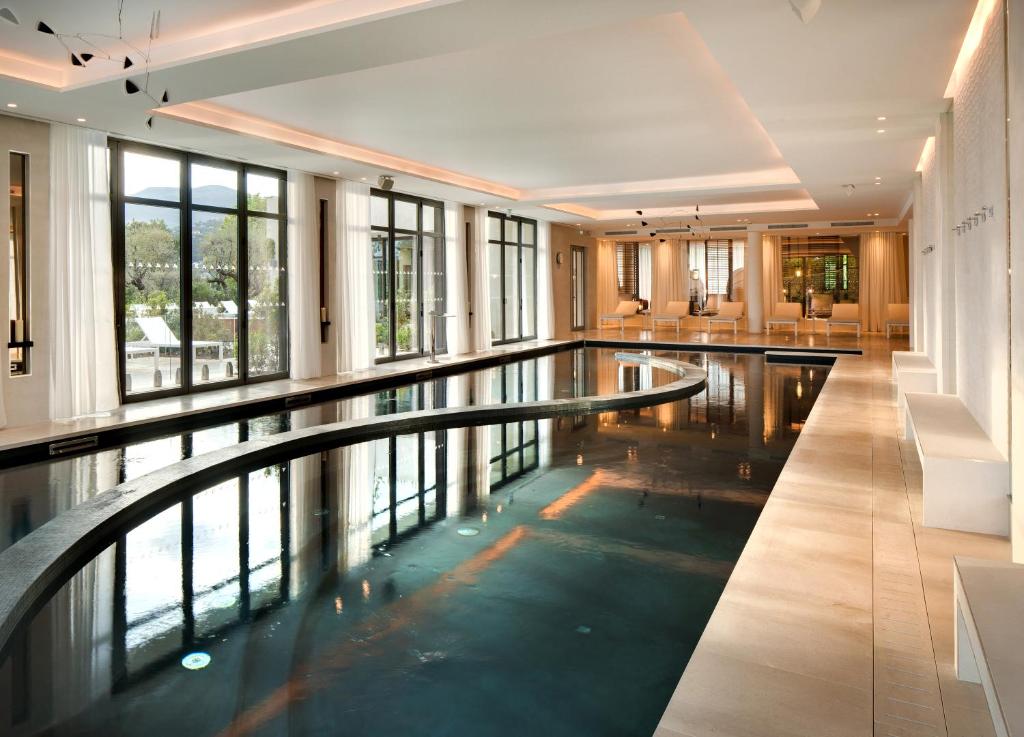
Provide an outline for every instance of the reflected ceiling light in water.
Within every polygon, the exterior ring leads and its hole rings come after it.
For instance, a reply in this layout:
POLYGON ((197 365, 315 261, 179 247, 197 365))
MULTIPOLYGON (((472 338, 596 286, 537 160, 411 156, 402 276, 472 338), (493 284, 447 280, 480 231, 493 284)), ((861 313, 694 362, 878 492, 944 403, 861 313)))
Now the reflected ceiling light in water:
POLYGON ((488 520, 488 514, 485 510, 482 515, 482 521, 485 525, 486 524, 488 520))
POLYGON ((503 510, 503 506, 500 504, 499 504, 496 509, 497 513, 501 514, 503 510))
POLYGON ((210 663, 212 659, 209 654, 202 652, 193 652, 184 656, 181 661, 181 665, 188 670, 200 670, 206 668, 210 663))
POLYGON ((339 615, 343 613, 343 600, 341 596, 335 597, 335 612, 339 615))
POLYGON ((362 590, 362 594, 364 601, 368 601, 370 597, 371 593, 371 588, 370 584, 368 580, 364 579, 361 584, 362 590))
POLYGON ((750 480, 751 476, 751 465, 748 461, 743 461, 738 464, 738 475, 741 480, 750 480))
POLYGON ((803 392, 802 387, 802 383, 798 382, 796 386, 796 396, 798 399, 802 398, 803 392))
POLYGON ((479 534, 479 530, 475 528, 469 527, 462 527, 457 529, 457 534, 461 536, 475 536, 479 534))
POLYGON ((583 455, 579 453, 576 457, 576 465, 578 466, 582 466, 584 461, 583 455))

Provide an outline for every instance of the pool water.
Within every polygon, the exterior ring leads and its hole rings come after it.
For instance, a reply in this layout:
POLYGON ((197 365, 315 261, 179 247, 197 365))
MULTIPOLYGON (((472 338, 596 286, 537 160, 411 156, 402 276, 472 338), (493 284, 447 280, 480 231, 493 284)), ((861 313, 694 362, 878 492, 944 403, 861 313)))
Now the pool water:
MULTIPOLYGON (((633 410, 395 436, 258 469, 188 497, 122 534, 50 600, 0 664, 0 735, 524 735, 651 735, 824 381, 827 368, 767 365, 759 355, 664 354, 707 367, 708 390, 686 400, 633 410)), ((356 416, 434 404, 439 399, 467 403, 496 386, 493 374, 360 399, 333 410, 309 408, 290 415, 290 426, 316 425, 327 411, 356 416)), ((612 361, 583 353, 581 372, 592 394, 622 390, 623 373, 612 361)), ((169 451, 132 448, 121 453, 122 475, 173 461, 169 451)), ((556 394, 555 371, 540 371, 534 390, 515 368, 512 401, 556 394)), ((234 441, 232 430, 215 429, 190 434, 192 453, 234 441)))

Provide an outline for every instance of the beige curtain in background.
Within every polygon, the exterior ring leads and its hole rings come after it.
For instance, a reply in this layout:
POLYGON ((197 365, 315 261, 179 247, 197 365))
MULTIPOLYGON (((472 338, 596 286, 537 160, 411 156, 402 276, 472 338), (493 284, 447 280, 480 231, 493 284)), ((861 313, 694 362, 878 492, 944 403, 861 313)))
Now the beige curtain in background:
POLYGON ((762 291, 764 306, 764 315, 766 319, 774 316, 775 304, 784 300, 784 294, 782 274, 781 236, 773 235, 765 235, 762 240, 763 256, 762 291))
POLYGON ((859 298, 862 325, 866 331, 877 332, 884 330, 888 303, 905 303, 909 302, 908 273, 908 256, 906 239, 899 233, 885 232, 881 233, 865 233, 861 235, 859 264, 860 276, 859 298))
POLYGON ((665 312, 669 301, 688 301, 688 278, 686 266, 686 249, 681 241, 669 241, 665 243, 653 243, 653 290, 651 304, 652 313, 656 314, 665 312))
POLYGON ((598 240, 598 250, 596 283, 597 315, 607 314, 613 312, 618 303, 618 291, 616 269, 615 240, 598 240))

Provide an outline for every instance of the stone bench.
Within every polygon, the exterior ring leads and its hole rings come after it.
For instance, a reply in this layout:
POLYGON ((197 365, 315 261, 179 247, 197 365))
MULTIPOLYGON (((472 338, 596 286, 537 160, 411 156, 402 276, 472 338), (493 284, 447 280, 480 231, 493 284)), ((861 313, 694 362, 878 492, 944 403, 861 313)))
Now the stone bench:
POLYGON ((1024 619, 1024 566, 1007 562, 954 557, 955 648, 956 670, 958 679, 982 684, 997 736, 1002 737, 1024 736, 1024 638, 1020 635, 1024 619))
POLYGON ((912 429, 906 413, 905 394, 909 392, 928 392, 933 393, 938 392, 937 369, 925 353, 908 351, 892 351, 892 376, 896 386, 897 407, 899 412, 903 413, 905 435, 908 439, 912 439, 912 429))
POLYGON ((923 478, 923 522, 925 526, 1005 536, 1009 534, 1010 515, 1009 498, 1009 464, 959 398, 953 395, 921 393, 906 393, 907 413, 921 462, 923 478))

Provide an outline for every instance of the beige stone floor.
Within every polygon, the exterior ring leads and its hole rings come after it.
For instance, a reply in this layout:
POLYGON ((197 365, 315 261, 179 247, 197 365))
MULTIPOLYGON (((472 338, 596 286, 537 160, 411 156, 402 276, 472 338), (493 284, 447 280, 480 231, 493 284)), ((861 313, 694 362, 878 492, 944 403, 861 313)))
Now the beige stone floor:
POLYGON ((914 446, 901 438, 890 375, 890 350, 905 348, 906 343, 869 335, 858 341, 866 355, 839 358, 788 461, 657 730, 655 737, 876 735, 890 737, 937 735, 988 737, 993 731, 980 686, 958 682, 953 671, 952 555, 959 554, 1004 560, 1010 558, 1007 539, 921 527, 921 473, 914 446))

